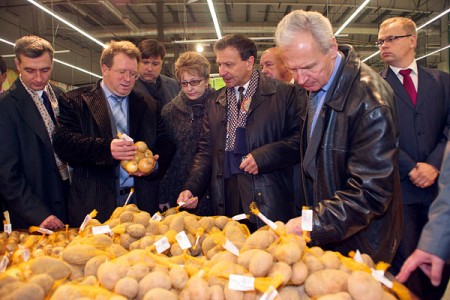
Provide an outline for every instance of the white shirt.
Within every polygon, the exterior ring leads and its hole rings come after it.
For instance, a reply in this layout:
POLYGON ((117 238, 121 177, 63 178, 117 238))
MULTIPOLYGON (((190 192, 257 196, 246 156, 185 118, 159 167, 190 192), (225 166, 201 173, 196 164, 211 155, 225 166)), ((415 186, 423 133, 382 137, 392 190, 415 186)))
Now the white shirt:
POLYGON ((412 80, 416 90, 417 93, 418 89, 418 70, 416 60, 413 60, 413 61, 408 67, 404 68, 399 68, 391 66, 390 67, 399 79, 402 84, 403 82, 403 76, 398 72, 401 70, 410 69, 412 70, 410 74, 410 76, 412 80))

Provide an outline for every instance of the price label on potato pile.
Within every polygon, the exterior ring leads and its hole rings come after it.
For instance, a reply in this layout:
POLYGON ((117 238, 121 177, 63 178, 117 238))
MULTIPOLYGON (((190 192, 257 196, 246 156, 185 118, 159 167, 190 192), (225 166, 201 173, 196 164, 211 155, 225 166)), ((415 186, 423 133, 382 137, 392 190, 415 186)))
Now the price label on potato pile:
POLYGON ((269 287, 261 297, 260 300, 271 300, 275 299, 278 295, 278 293, 276 289, 272 286, 269 286, 269 287))
POLYGON ((232 217, 233 220, 237 221, 241 220, 245 220, 249 218, 248 217, 247 215, 243 213, 244 214, 239 214, 232 217))
POLYGON ((8 234, 9 235, 11 234, 12 230, 12 225, 10 224, 4 224, 4 232, 8 234))
POLYGON ((392 289, 393 285, 392 281, 391 281, 387 278, 384 276, 385 272, 384 270, 379 270, 371 269, 372 273, 372 276, 378 281, 383 284, 387 287, 391 289, 392 289))
POLYGON ((237 256, 239 256, 239 250, 232 242, 227 239, 223 247, 225 249, 231 253, 237 256))
POLYGON ((304 231, 312 231, 312 225, 313 213, 311 209, 303 209, 302 212, 302 224, 301 224, 303 232, 304 231))
POLYGON ((5 254, 0 261, 0 272, 4 272, 6 269, 9 263, 9 260, 7 256, 5 254))
POLYGON ((100 226, 96 226, 92 227, 92 233, 93 235, 104 234, 111 234, 111 227, 110 229, 109 225, 104 225, 100 226))
POLYGON ((229 279, 228 288, 232 290, 243 291, 253 291, 254 289, 255 278, 253 277, 238 275, 230 274, 229 279))
POLYGON ((156 245, 156 249, 158 253, 159 254, 160 254, 166 250, 170 248, 170 244, 167 238, 168 237, 163 237, 154 243, 155 247, 156 245))
POLYGON ((185 232, 183 230, 176 235, 176 239, 181 249, 184 250, 191 248, 192 246, 185 232))
POLYGON ((157 211, 151 218, 151 220, 156 221, 158 222, 162 220, 163 218, 157 211))

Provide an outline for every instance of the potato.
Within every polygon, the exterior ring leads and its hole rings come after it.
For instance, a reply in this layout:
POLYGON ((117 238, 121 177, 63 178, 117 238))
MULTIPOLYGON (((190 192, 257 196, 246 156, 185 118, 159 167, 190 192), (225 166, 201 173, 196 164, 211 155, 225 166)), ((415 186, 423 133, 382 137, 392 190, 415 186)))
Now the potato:
POLYGON ((146 228, 141 224, 132 224, 127 227, 126 232, 132 237, 138 239, 144 236, 146 232, 146 228))
POLYGON ((223 293, 224 295, 224 299, 227 300, 243 300, 244 298, 244 293, 241 291, 233 290, 228 288, 228 285, 225 285, 223 293))
POLYGON ((146 234, 151 235, 155 235, 159 234, 159 222, 151 220, 150 220, 147 226, 146 227, 146 234))
POLYGON ((133 212, 127 211, 125 211, 121 213, 119 219, 121 224, 128 222, 132 222, 134 220, 134 216, 133 212))
POLYGON ((305 282, 305 290, 307 294, 311 297, 319 297, 324 295, 347 291, 347 283, 349 276, 346 272, 339 270, 329 269, 317 271, 309 275, 305 282))
POLYGON ((82 265, 77 265, 69 264, 69 265, 71 269, 71 274, 69 278, 70 281, 76 280, 84 277, 84 266, 82 265))
POLYGON ((181 266, 175 265, 169 272, 169 276, 173 287, 180 290, 185 287, 186 284, 189 278, 188 275, 185 270, 181 266))
POLYGON ((104 250, 112 244, 112 240, 110 236, 103 234, 98 234, 93 236, 92 235, 92 239, 91 244, 98 249, 103 250, 104 250))
POLYGON ((114 293, 122 295, 129 299, 131 299, 135 298, 138 292, 139 288, 138 281, 134 278, 129 277, 125 277, 118 280, 114 288, 114 293))
POLYGON ((134 221, 135 223, 143 225, 145 227, 148 225, 151 218, 150 214, 149 213, 145 211, 142 211, 134 215, 134 221))
POLYGON ((14 300, 18 299, 37 300, 43 300, 45 296, 44 292, 42 288, 36 284, 32 283, 24 283, 24 284, 17 288, 12 291, 8 294, 3 296, 2 297, 3 300, 14 300))
POLYGON ((97 273, 97 277, 101 285, 105 288, 111 291, 113 290, 118 280, 125 277, 130 267, 129 263, 123 261, 120 263, 116 263, 112 261, 108 261, 99 266, 97 273))
POLYGON ((184 227, 188 234, 189 233, 193 235, 195 235, 197 231, 200 227, 200 225, 197 220, 193 215, 189 215, 183 218, 184 226, 184 227))
POLYGON ((308 269, 306 265, 301 261, 297 261, 299 262, 294 263, 291 268, 292 268, 291 278, 290 282, 295 285, 302 285, 306 279, 308 275, 308 269))
MULTIPOLYGON (((203 279, 197 276, 194 276, 189 279, 184 290, 186 294, 189 298, 186 299, 199 300, 209 300, 210 298, 210 292, 208 283, 203 279)), ((181 295, 180 293, 180 297, 181 299, 181 295)))
POLYGON ((276 247, 273 253, 276 260, 282 262, 284 262, 290 265, 300 260, 301 256, 302 256, 302 252, 299 245, 295 244, 296 243, 288 242, 290 243, 283 244, 276 247))
POLYGON ((323 264, 325 269, 339 269, 340 265, 340 260, 338 256, 335 252, 329 251, 325 251, 321 258, 319 259, 321 260, 323 264))
POLYGON ((249 268, 250 260, 259 252, 263 251, 265 250, 257 249, 250 249, 248 250, 240 253, 240 254, 237 259, 238 264, 248 269, 249 268))
POLYGON ((250 249, 266 249, 274 242, 276 237, 272 232, 263 230, 258 230, 249 236, 246 240, 241 250, 244 251, 250 249))
POLYGON ((253 258, 251 258, 249 265, 249 271, 256 277, 263 277, 267 275, 273 264, 273 259, 272 255, 267 252, 263 251, 259 251, 261 252, 257 252, 253 258))
POLYGON ((175 216, 170 223, 169 228, 171 230, 173 230, 177 232, 177 233, 183 231, 184 229, 184 219, 182 215, 179 214, 175 216))
POLYGON ((106 249, 106 251, 113 257, 111 258, 116 258, 121 256, 127 254, 128 252, 125 248, 118 244, 112 244, 111 246, 106 249))
POLYGON ((89 276, 94 275, 94 277, 97 273, 98 267, 102 264, 108 260, 107 256, 101 255, 102 256, 97 256, 93 257, 88 261, 84 267, 84 276, 89 276))
POLYGON ((69 277, 72 271, 69 264, 61 260, 52 257, 44 256, 36 259, 30 262, 30 268, 34 274, 47 274, 54 278, 55 280, 64 279, 69 277))
MULTIPOLYGON (((148 273, 145 277, 141 279, 139 283, 139 287, 138 298, 142 299, 147 292, 153 289, 157 288, 161 288, 167 290, 171 289, 171 280, 168 274, 164 272, 158 271, 155 271, 148 273)), ((162 299, 164 298, 159 298, 162 299)))
POLYGON ((301 300, 300 294, 299 293, 296 288, 287 286, 285 287, 283 287, 278 290, 278 297, 274 298, 276 299, 279 300, 301 300))
POLYGON ((41 287, 44 293, 45 294, 47 294, 49 292, 55 281, 55 279, 54 278, 47 274, 40 274, 32 277, 28 282, 29 283, 33 283, 41 287))
POLYGON ((323 262, 317 257, 309 253, 305 253, 307 254, 304 257, 304 262, 306 265, 308 269, 308 273, 313 273, 317 271, 323 270, 324 268, 323 262))
POLYGON ((292 273, 292 269, 291 268, 287 263, 283 262, 275 262, 269 272, 268 277, 274 278, 277 275, 275 274, 279 274, 282 275, 283 279, 283 285, 286 285, 289 281, 291 277, 292 273))
POLYGON ((363 271, 353 271, 351 275, 349 276, 348 281, 348 290, 350 294, 354 300, 368 300, 383 299, 383 289, 380 282, 376 281, 371 274, 363 271))
POLYGON ((231 219, 225 216, 217 216, 214 221, 214 225, 220 229, 221 230, 225 229, 224 228, 230 220, 231 219))
POLYGON ((213 217, 202 217, 198 222, 200 226, 204 228, 205 232, 209 232, 213 226, 214 226, 215 222, 213 217))
POLYGON ((319 300, 352 300, 352 298, 350 294, 346 292, 340 292, 338 293, 325 295, 318 298, 316 299, 319 300))
POLYGON ((94 246, 90 245, 86 245, 80 244, 78 245, 70 245, 64 249, 61 256, 63 260, 70 264, 79 265, 85 265, 87 261, 96 255, 96 250, 97 250, 94 246))
POLYGON ((143 298, 143 300, 178 300, 178 296, 172 292, 163 288, 154 288, 147 292, 143 298))
POLYGON ((126 249, 129 249, 130 244, 134 243, 133 242, 137 241, 137 239, 133 237, 129 234, 127 233, 125 233, 120 235, 120 245, 126 249))
POLYGON ((128 269, 127 274, 126 276, 129 277, 136 279, 138 281, 139 281, 149 273, 150 269, 148 265, 143 262, 139 263, 137 263, 133 265, 128 269))
POLYGON ((210 291, 210 300, 224 300, 224 291, 222 287, 223 286, 217 285, 213 285, 209 287, 210 291))

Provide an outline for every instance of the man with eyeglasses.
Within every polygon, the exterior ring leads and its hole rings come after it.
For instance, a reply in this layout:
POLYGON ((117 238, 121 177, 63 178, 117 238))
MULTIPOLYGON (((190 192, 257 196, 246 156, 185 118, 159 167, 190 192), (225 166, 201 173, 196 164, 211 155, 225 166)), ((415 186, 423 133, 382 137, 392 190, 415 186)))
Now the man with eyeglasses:
POLYGON ((136 204, 140 209, 154 214, 158 209, 157 194, 158 190, 154 179, 159 175, 154 172, 147 176, 138 171, 132 177, 121 167, 120 162, 124 160, 132 160, 138 151, 133 142, 117 138, 118 133, 125 133, 136 141, 144 141, 153 152, 162 155, 153 157, 159 162, 159 172, 163 164, 168 164, 172 147, 165 133, 157 103, 152 97, 132 91, 138 75, 139 49, 129 41, 111 42, 103 51, 100 60, 103 79, 92 85, 69 92, 60 97, 60 127, 54 135, 54 146, 57 153, 68 162, 73 169, 73 176, 69 199, 69 221, 71 226, 80 226, 85 216, 95 208, 98 212, 97 219, 101 222, 106 221, 117 206, 122 206, 127 201, 136 204), (135 192, 130 196, 133 188, 135 192))
MULTIPOLYGON (((449 136, 450 114, 450 78, 448 73, 419 66, 415 59, 415 52, 417 44, 416 24, 411 20, 403 17, 394 17, 386 20, 381 24, 376 44, 380 50, 380 56, 388 66, 381 74, 394 90, 400 127, 399 156, 399 167, 401 179, 403 209, 404 217, 403 236, 392 266, 394 274, 398 272, 406 259, 416 248, 422 230, 428 219, 428 212, 430 205, 438 193, 438 177, 447 140, 449 136)), ((422 299, 439 299, 445 289, 433 288, 425 274, 418 270, 408 279, 407 286, 422 299)))

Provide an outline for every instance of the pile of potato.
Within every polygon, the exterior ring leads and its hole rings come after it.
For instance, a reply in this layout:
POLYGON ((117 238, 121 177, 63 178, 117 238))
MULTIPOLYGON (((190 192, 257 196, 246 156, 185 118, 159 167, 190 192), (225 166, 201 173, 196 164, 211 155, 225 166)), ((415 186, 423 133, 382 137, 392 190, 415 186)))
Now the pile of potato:
MULTIPOLYGON (((73 232, 58 232, 48 236, 28 235, 17 242, 15 250, 10 242, 4 253, 20 256, 17 251, 23 251, 26 240, 32 254, 27 261, 15 258, 5 272, 0 273, 0 299, 145 299, 219 300, 224 299, 242 300, 259 299, 350 299, 381 300, 397 299, 392 291, 374 279, 370 273, 370 268, 376 268, 369 256, 363 255, 364 263, 359 263, 348 257, 316 247, 308 248, 302 237, 284 233, 284 224, 277 222, 277 231, 264 227, 250 235, 246 226, 226 217, 200 217, 173 209, 168 210, 161 221, 153 220, 149 214, 139 210, 134 204, 116 209, 110 219, 101 225, 96 219, 90 220, 84 230, 74 237, 73 232), (230 285, 236 275, 251 279, 251 290, 238 290, 230 285), (183 250, 177 239, 180 232, 184 232, 192 247, 183 250), (108 225, 112 233, 92 235, 92 227, 108 225), (168 249, 158 249, 155 243, 163 238, 168 240, 168 249), (229 251, 231 242, 238 250, 238 256, 229 251), (37 246, 45 240, 51 247, 37 246)), ((407 299, 407 290, 404 294, 397 286, 397 298, 407 299)))

